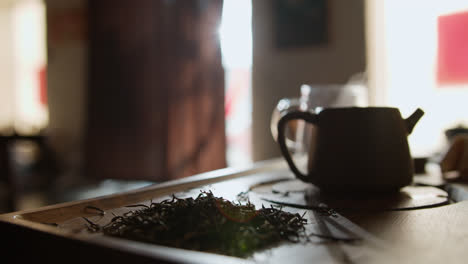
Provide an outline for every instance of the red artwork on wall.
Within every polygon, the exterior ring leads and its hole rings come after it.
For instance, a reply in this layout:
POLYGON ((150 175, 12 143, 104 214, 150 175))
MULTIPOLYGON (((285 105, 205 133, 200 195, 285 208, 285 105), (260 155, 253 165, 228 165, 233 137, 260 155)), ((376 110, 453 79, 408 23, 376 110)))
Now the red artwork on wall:
POLYGON ((41 104, 45 106, 47 106, 47 66, 45 65, 39 69, 38 73, 39 93, 39 99, 41 104))
POLYGON ((465 83, 468 84, 468 11, 447 15, 440 16, 438 19, 438 54, 437 61, 437 83, 440 85, 461 84, 465 83))

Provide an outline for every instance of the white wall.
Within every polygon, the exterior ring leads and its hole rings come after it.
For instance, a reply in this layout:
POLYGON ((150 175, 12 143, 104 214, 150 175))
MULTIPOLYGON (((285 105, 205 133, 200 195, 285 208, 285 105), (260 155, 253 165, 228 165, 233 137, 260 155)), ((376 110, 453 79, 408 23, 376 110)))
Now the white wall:
POLYGON ((253 157, 255 161, 280 156, 279 148, 273 140, 270 131, 270 119, 272 111, 279 99, 286 97, 298 97, 300 85, 304 83, 345 83, 353 74, 364 71, 366 62, 365 49, 365 43, 364 4, 362 0, 345 1, 335 0, 329 0, 329 43, 323 46, 300 48, 284 50, 278 50, 274 45, 272 4, 271 0, 253 0, 252 24, 253 28, 253 74, 252 78, 253 92, 253 157))
POLYGON ((13 125, 14 90, 13 89, 14 85, 13 68, 13 56, 12 49, 13 45, 12 36, 12 22, 11 6, 4 2, 0 2, 0 100, 1 98, 0 107, 0 131, 3 131, 13 125))

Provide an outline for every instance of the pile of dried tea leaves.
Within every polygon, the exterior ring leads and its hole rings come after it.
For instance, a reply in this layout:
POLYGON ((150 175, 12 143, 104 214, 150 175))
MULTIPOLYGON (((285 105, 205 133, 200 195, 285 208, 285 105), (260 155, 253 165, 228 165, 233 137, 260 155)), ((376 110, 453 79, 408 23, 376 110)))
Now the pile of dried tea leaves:
POLYGON ((253 204, 236 204, 222 198, 216 197, 210 192, 201 192, 196 199, 190 198, 181 199, 174 196, 170 199, 157 203, 152 202, 150 206, 142 205, 132 205, 140 209, 133 210, 121 216, 116 216, 107 224, 103 226, 95 224, 88 220, 88 229, 95 232, 101 232, 107 235, 144 242, 186 249, 204 251, 240 257, 248 257, 258 250, 263 249, 283 241, 297 242, 307 240, 305 229, 306 220, 303 215, 289 213, 273 207, 256 210, 253 204))

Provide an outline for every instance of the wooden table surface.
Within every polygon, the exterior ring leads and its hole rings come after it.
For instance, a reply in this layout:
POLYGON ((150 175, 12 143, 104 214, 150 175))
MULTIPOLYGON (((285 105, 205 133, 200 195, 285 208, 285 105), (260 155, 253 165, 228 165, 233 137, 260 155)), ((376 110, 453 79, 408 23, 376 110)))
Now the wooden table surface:
MULTIPOLYGON (((306 212, 309 231, 326 235, 357 238, 354 242, 333 241, 329 239, 315 238, 312 242, 295 244, 284 243, 275 247, 258 252, 248 259, 243 259, 214 254, 166 247, 113 238, 87 232, 84 217, 99 223, 105 223, 112 217, 112 213, 119 214, 129 210, 126 205, 160 200, 175 194, 180 197, 196 196, 202 190, 210 190, 216 195, 231 200, 236 200, 240 192, 247 192, 251 202, 258 206, 272 204, 270 197, 265 183, 295 181, 282 158, 258 163, 248 168, 219 170, 123 193, 115 194, 91 199, 60 204, 29 210, 0 215, 0 237, 3 243, 2 258, 6 259, 13 258, 21 263, 26 261, 62 263, 218 263, 399 263, 468 263, 468 201, 464 201, 465 184, 449 185, 456 200, 443 203, 436 203, 423 209, 387 210, 383 209, 338 211, 335 216, 324 216, 309 208, 300 208, 284 206, 283 210, 294 212, 306 212), (100 208, 107 212, 103 217, 95 211, 89 210, 89 205, 100 208)), ((438 186, 440 191, 449 190, 436 174, 414 177, 420 184, 414 188, 431 183, 438 186)), ((293 193, 287 199, 292 199, 297 196, 293 193)))

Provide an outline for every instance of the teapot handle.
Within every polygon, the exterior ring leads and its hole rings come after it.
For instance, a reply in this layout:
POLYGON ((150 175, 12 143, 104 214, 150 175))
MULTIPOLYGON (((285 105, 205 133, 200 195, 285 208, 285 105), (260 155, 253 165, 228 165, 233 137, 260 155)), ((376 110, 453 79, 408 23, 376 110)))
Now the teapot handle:
POLYGON ((289 166, 292 171, 299 179, 303 181, 308 182, 309 176, 302 173, 299 170, 292 159, 291 155, 288 149, 286 144, 285 131, 287 123, 292 120, 301 119, 307 122, 312 124, 317 125, 317 114, 312 113, 308 112, 296 111, 292 111, 282 116, 278 123, 278 141, 282 154, 286 160, 289 166))

